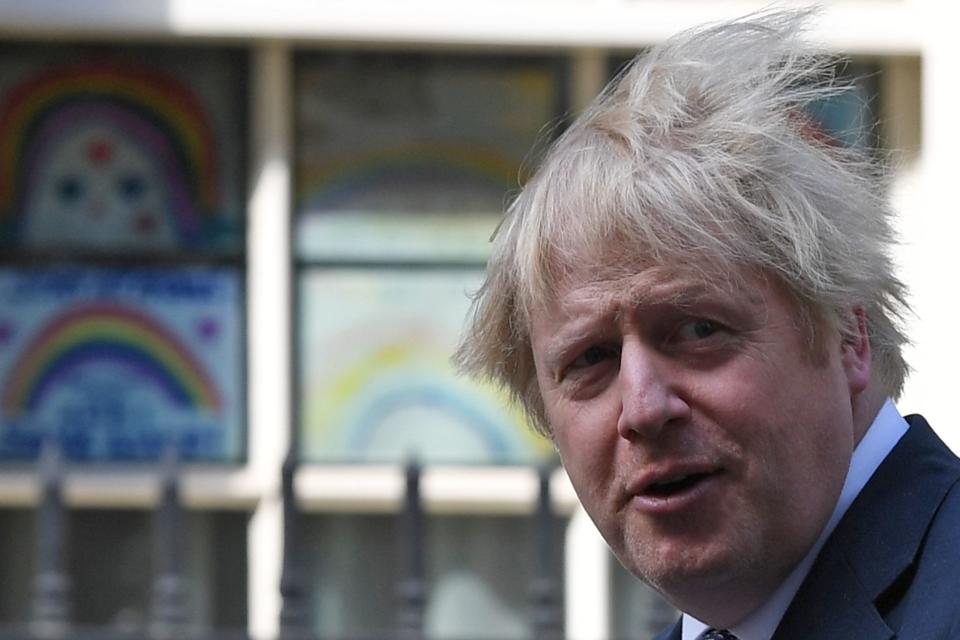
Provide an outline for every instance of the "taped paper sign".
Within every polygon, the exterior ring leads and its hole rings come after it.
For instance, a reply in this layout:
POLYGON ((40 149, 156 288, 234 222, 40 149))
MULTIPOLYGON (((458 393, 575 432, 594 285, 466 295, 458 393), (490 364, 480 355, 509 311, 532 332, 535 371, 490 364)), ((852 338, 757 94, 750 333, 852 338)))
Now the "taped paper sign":
POLYGON ((226 270, 204 269, 153 270, 53 269, 0 273, 0 457, 23 458, 35 456, 45 436, 58 436, 69 457, 76 459, 154 459, 169 440, 178 443, 184 456, 191 459, 235 459, 241 454, 241 337, 238 325, 239 283, 236 275, 226 270))
POLYGON ((105 56, 89 61, 69 62, 48 60, 26 52, 17 61, 0 59, 3 79, 0 83, 0 242, 25 250, 168 251, 187 248, 236 250, 240 245, 238 164, 233 159, 238 131, 231 131, 238 119, 230 113, 229 96, 205 96, 197 90, 205 77, 187 78, 153 65, 122 63, 105 56))

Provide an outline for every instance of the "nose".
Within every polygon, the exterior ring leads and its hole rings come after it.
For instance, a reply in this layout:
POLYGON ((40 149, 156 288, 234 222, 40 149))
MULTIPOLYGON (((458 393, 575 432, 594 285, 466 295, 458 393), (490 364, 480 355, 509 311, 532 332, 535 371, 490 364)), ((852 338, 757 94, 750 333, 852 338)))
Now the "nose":
POLYGON ((621 399, 621 410, 618 422, 618 435, 629 440, 657 438, 666 426, 683 421, 690 416, 690 405, 678 392, 678 364, 647 346, 636 342, 625 341, 621 348, 618 382, 621 399))

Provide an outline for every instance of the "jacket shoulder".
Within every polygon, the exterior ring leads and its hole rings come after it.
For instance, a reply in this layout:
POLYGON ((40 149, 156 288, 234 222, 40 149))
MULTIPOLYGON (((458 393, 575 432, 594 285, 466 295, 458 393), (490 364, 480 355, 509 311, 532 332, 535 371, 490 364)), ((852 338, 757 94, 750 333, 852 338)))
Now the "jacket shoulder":
POLYGON ((957 536, 960 531, 960 482, 956 482, 946 494, 929 526, 924 543, 914 562, 900 582, 906 584, 902 594, 894 594, 899 600, 889 613, 889 619, 901 638, 949 638, 960 637, 960 609, 957 605, 960 600, 960 547, 957 543, 957 536))

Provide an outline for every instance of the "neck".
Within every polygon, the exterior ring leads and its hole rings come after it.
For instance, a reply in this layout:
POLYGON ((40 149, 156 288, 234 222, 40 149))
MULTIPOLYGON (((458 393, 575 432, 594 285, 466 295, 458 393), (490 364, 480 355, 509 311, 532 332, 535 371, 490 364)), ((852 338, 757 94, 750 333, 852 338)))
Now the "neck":
POLYGON ((872 379, 865 390, 852 399, 852 411, 854 430, 854 446, 858 445, 878 414, 888 396, 882 386, 876 379, 872 379))

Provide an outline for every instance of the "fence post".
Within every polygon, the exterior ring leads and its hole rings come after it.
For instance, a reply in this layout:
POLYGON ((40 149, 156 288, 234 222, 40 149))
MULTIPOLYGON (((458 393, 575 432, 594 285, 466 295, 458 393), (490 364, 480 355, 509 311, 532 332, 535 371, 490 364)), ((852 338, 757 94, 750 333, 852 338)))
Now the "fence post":
POLYGON ((397 590, 399 603, 397 626, 397 637, 403 640, 419 640, 423 638, 424 609, 426 596, 423 563, 423 518, 420 494, 420 484, 421 468, 415 460, 410 460, 406 467, 406 486, 404 507, 400 517, 400 527, 401 561, 404 567, 404 572, 400 579, 397 590))
POLYGON ((534 577, 530 589, 533 610, 534 638, 538 640, 560 640, 563 634, 562 611, 560 596, 561 591, 557 574, 555 544, 554 517, 551 504, 551 476, 555 465, 545 463, 538 468, 539 486, 538 502, 534 518, 535 540, 536 548, 533 555, 536 560, 534 577))
POLYGON ((283 561, 280 585, 282 604, 280 616, 280 640, 301 640, 313 637, 309 628, 306 580, 302 568, 304 564, 303 553, 300 544, 300 534, 301 518, 296 503, 294 483, 296 468, 296 456, 292 451, 285 460, 282 468, 283 534, 283 561))
POLYGON ((185 580, 182 574, 182 562, 181 551, 183 539, 181 533, 182 513, 179 488, 179 450, 172 439, 164 449, 160 466, 161 486, 160 500, 155 516, 154 529, 155 551, 155 577, 153 587, 151 616, 149 628, 149 636, 158 640, 172 640, 184 637, 187 615, 185 580))
POLYGON ((36 513, 36 527, 37 545, 36 570, 33 587, 30 630, 34 637, 48 639, 68 637, 70 630, 70 582, 64 571, 64 552, 66 536, 66 527, 62 493, 63 472, 62 453, 58 438, 48 436, 43 444, 38 464, 41 487, 40 501, 36 513))

